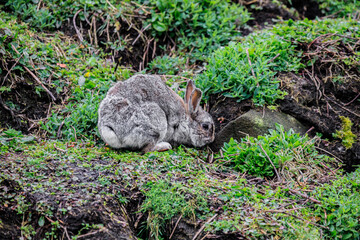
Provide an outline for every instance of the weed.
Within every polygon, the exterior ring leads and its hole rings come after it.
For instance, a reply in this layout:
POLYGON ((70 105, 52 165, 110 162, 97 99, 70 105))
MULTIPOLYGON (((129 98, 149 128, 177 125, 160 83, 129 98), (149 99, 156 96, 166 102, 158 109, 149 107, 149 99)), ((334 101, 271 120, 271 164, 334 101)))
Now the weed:
POLYGON ((341 130, 337 130, 333 135, 333 136, 342 140, 342 144, 347 148, 345 149, 350 149, 355 142, 357 138, 357 136, 351 132, 351 127, 353 124, 350 120, 349 118, 342 116, 338 117, 341 119, 342 123, 341 130))
MULTIPOLYGON (((298 165, 302 165, 305 159, 312 168, 321 161, 322 162, 327 162, 328 157, 318 154, 315 148, 315 139, 311 140, 306 136, 308 135, 302 136, 291 129, 289 131, 285 131, 282 125, 276 125, 276 130, 270 130, 268 134, 256 138, 248 136, 242 139, 240 143, 233 139, 224 144, 223 150, 224 154, 224 161, 235 169, 252 175, 266 177, 270 177, 274 176, 274 168, 271 163, 272 162, 277 170, 281 172, 285 169, 293 173, 294 169, 290 170, 288 162, 297 162, 298 165)), ((302 169, 299 174, 304 175, 304 167, 301 167, 302 169)))
MULTIPOLYGON (((331 39, 340 39, 336 34, 343 34, 355 38, 360 35, 357 20, 328 19, 312 21, 306 19, 303 21, 299 21, 295 22, 290 20, 282 24, 275 25, 272 29, 253 33, 244 38, 241 42, 237 43, 232 42, 226 47, 216 51, 207 58, 208 64, 205 71, 197 76, 196 81, 199 87, 204 91, 205 97, 215 93, 221 93, 225 96, 229 97, 236 98, 240 101, 246 99, 251 98, 256 105, 273 104, 278 99, 282 99, 286 93, 279 89, 279 83, 275 76, 279 72, 299 71, 315 60, 306 58, 305 63, 302 59, 301 43, 310 43, 316 38, 325 34, 332 33, 331 39)), ((350 39, 344 38, 343 41, 346 42, 350 39)))
POLYGON ((153 31, 153 35, 157 36, 161 36, 166 32, 172 38, 177 39, 179 50, 188 52, 192 55, 192 59, 198 59, 203 60, 205 56, 214 50, 222 46, 232 40, 236 39, 240 34, 239 28, 243 26, 250 18, 250 14, 246 11, 244 7, 232 3, 228 0, 224 1, 216 0, 204 0, 174 1, 168 0, 164 1, 152 0, 141 0, 140 2, 151 7, 151 16, 146 25, 151 24, 153 31))
POLYGON ((360 2, 356 0, 349 0, 345 1, 341 0, 316 0, 319 4, 320 9, 321 9, 323 14, 329 14, 335 15, 339 17, 342 17, 353 14, 354 15, 359 12, 360 6, 360 2))
POLYGON ((171 183, 161 180, 157 182, 149 182, 146 187, 150 189, 144 193, 146 198, 140 210, 149 214, 147 225, 150 231, 151 236, 157 239, 161 239, 165 232, 165 223, 170 221, 174 217, 177 215, 182 215, 185 217, 195 217, 195 211, 198 207, 200 203, 202 205, 206 204, 203 199, 199 196, 194 196, 190 194, 188 189, 179 183, 171 183))
MULTIPOLYGON (((78 12, 78 18, 84 21, 92 18, 94 13, 104 15, 104 18, 108 18, 110 24, 115 25, 116 20, 115 16, 122 13, 125 9, 130 8, 130 5, 120 3, 116 5, 116 1, 112 0, 107 1, 103 0, 87 1, 88 0, 73 1, 45 0, 41 2, 24 0, 9 0, 6 4, 12 11, 24 21, 29 23, 32 27, 43 30, 44 29, 59 29, 68 19, 72 19, 78 12)), ((102 25, 100 29, 105 28, 102 25)))
POLYGON ((359 220, 360 216, 360 179, 359 177, 360 171, 358 168, 356 171, 334 181, 330 184, 326 184, 315 189, 313 195, 317 197, 323 203, 315 207, 314 213, 320 219, 320 224, 328 227, 325 231, 328 237, 332 239, 358 239, 360 236, 360 224, 359 220))
POLYGON ((9 150, 20 151, 23 149, 23 144, 32 143, 36 142, 35 141, 35 137, 33 136, 25 136, 19 131, 10 128, 0 133, 0 153, 5 153, 9 151, 9 150))

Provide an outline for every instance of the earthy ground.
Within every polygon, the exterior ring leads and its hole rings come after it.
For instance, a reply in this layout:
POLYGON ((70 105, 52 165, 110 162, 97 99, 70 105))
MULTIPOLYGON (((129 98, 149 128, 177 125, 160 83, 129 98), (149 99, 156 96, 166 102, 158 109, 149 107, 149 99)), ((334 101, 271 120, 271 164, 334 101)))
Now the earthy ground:
MULTIPOLYGON (((21 149, 0 157, 0 170, 9 175, 15 175, 22 179, 29 179, 28 175, 37 174, 33 184, 44 178, 51 178, 50 185, 45 187, 43 193, 32 194, 28 189, 20 187, 17 182, 7 179, 2 180, 0 190, 5 193, 2 197, 6 205, 0 207, 0 239, 26 239, 24 232, 36 229, 34 239, 53 238, 46 233, 52 232, 56 235, 61 231, 63 239, 69 239, 77 233, 77 239, 134 239, 138 236, 145 239, 151 233, 143 226, 150 216, 146 213, 138 210, 146 197, 136 186, 141 182, 149 180, 144 169, 153 168, 161 174, 165 163, 161 161, 161 156, 153 163, 143 159, 141 155, 136 155, 138 162, 127 165, 111 158, 110 153, 94 152, 90 146, 67 143, 49 143, 45 140, 37 139, 51 155, 32 165, 26 164, 20 160, 28 156, 30 149, 21 149), (39 202, 44 203, 42 211, 52 211, 55 215, 51 218, 45 218, 38 214, 39 202), (124 175, 117 174, 109 168, 116 169, 127 174, 133 178, 127 182, 124 175), (126 202, 114 201, 114 193, 121 195, 126 202), (23 197, 16 202, 10 201, 14 195, 23 197), (81 155, 71 151, 76 147, 82 149, 81 155), (103 178, 104 182, 100 186, 93 184, 103 178), (75 162, 73 158, 88 159, 75 162), (91 194, 84 196, 84 192, 89 190, 91 194), (125 187, 124 182, 133 184, 125 187), (85 205, 81 203, 90 199, 85 205), (139 177, 134 172, 139 171, 139 177)), ((318 148, 323 149, 323 153, 341 160, 346 171, 353 171, 360 162, 360 145, 357 141, 350 150, 343 147, 340 140, 336 140, 332 135, 342 124, 338 116, 348 117, 354 124, 352 130, 359 140, 360 134, 360 74, 357 67, 337 66, 332 60, 340 57, 345 57, 360 48, 358 41, 352 47, 331 43, 325 46, 315 40, 311 45, 304 46, 305 54, 318 54, 319 58, 314 64, 298 74, 292 73, 280 73, 281 85, 288 93, 285 99, 277 102, 279 110, 296 118, 309 128, 309 135, 314 136, 316 132, 324 135, 318 148), (339 85, 325 79, 338 71, 345 71, 348 77, 339 85), (337 49, 329 48, 330 44, 337 49)), ((28 79, 13 79, 13 81, 1 81, 1 86, 13 88, 11 92, 2 92, 0 96, 0 118, 1 128, 11 127, 25 133, 38 133, 39 129, 34 126, 35 122, 48 116, 53 104, 59 104, 66 99, 66 93, 57 93, 55 89, 48 88, 56 100, 52 101, 51 95, 43 91, 37 94, 35 86, 27 83, 33 80, 30 75, 28 79), (3 103, 9 101, 16 103, 18 108, 13 111, 3 103)), ((253 19, 248 23, 252 28, 243 30, 245 35, 253 31, 274 23, 274 19, 300 19, 306 17, 311 19, 322 15, 313 1, 293 1, 300 16, 295 16, 287 9, 271 4, 264 5, 261 9, 250 9, 253 19)), ((174 46, 170 38, 164 38, 162 45, 168 45, 166 49, 157 48, 153 41, 145 37, 138 39, 133 46, 134 51, 114 56, 114 61, 119 61, 120 65, 132 65, 134 71, 141 71, 156 56, 168 51, 174 46), (148 52, 142 52, 146 47, 148 52)), ((215 120, 217 132, 229 122, 242 114, 255 107, 250 100, 241 102, 221 96, 210 96, 209 109, 215 120)), ((172 239, 191 239, 201 228, 206 219, 198 222, 178 216, 166 225, 164 237, 172 235, 172 239)), ((209 163, 204 163, 201 159, 212 158, 205 149, 195 166, 208 170, 209 179, 238 179, 237 172, 219 172, 213 169, 209 163)), ((240 232, 228 234, 222 232, 206 235, 200 230, 198 239, 249 239, 240 232)), ((126 22, 122 22, 124 32, 120 32, 120 36, 138 36, 138 32, 128 26, 126 22)), ((260 178, 248 177, 250 185, 271 184, 260 178)), ((220 200, 213 200, 211 208, 218 214, 222 213, 220 200)), ((71 24, 63 27, 66 34, 76 38, 76 33, 71 24)), ((173 179, 186 181, 186 177, 175 174, 173 179)), ((173 157, 174 164, 179 165, 181 161, 173 157)), ((299 197, 298 202, 305 202, 309 199, 299 197)), ((324 176, 323 182, 329 182, 330 176, 324 176)), ((0 79, 4 79, 7 72, 3 72, 0 79)), ((40 149, 31 149, 34 151, 41 155, 40 149)), ((193 154, 184 150, 188 156, 193 154)))

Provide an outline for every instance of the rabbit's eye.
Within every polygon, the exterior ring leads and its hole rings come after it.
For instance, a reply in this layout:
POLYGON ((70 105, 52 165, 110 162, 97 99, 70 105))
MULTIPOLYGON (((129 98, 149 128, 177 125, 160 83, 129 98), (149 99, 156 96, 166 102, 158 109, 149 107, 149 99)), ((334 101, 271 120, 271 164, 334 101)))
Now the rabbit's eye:
POLYGON ((201 125, 204 130, 208 130, 210 126, 210 124, 208 123, 202 123, 202 125, 201 125))

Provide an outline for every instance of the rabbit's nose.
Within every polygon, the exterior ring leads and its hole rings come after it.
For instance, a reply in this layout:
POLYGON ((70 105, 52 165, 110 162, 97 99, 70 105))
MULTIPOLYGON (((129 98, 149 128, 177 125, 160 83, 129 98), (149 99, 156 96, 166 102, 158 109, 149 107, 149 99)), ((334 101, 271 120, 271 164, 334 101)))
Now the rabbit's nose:
POLYGON ((204 123, 202 123, 201 126, 204 130, 209 130, 211 125, 210 123, 206 122, 204 123))

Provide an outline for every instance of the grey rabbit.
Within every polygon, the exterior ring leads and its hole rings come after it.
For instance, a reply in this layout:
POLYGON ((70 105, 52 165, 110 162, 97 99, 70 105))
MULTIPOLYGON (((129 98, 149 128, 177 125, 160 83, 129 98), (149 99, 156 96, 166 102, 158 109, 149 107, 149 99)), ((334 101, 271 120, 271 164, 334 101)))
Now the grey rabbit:
POLYGON ((163 151, 171 149, 173 145, 177 145, 181 144, 189 146, 200 147, 204 146, 214 140, 214 123, 211 115, 200 107, 200 102, 202 95, 201 89, 196 88, 192 80, 188 80, 184 100, 163 82, 159 76, 153 75, 144 75, 140 74, 132 77, 123 82, 118 82, 110 89, 105 97, 100 104, 98 112, 98 129, 103 140, 109 145, 114 148, 140 150, 144 153, 152 151, 163 151))

